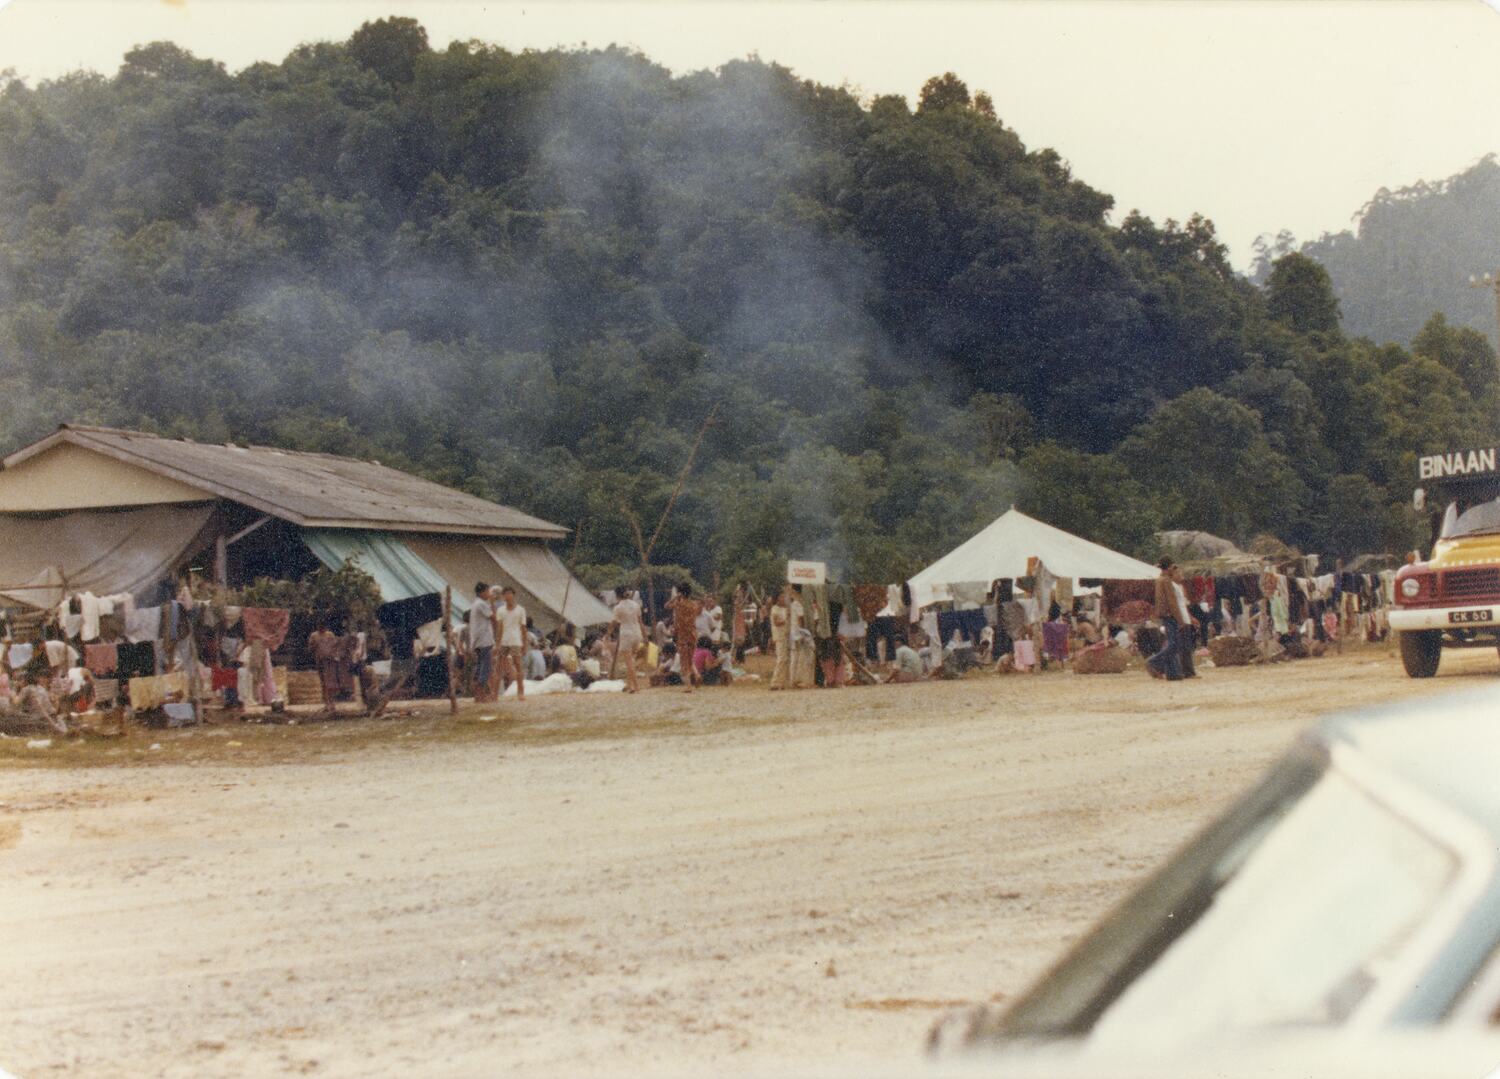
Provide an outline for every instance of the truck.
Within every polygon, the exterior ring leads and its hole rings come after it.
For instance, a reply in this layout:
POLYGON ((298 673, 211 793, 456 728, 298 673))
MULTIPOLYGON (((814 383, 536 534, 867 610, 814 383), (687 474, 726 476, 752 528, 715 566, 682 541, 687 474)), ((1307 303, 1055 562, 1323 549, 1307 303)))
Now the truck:
POLYGON ((1500 648, 1500 466, 1500 448, 1494 447, 1420 456, 1418 463, 1419 487, 1414 491, 1413 507, 1430 515, 1434 532, 1430 558, 1408 562, 1397 574, 1390 626, 1396 632, 1403 665, 1410 678, 1427 678, 1437 674, 1444 648, 1500 648))

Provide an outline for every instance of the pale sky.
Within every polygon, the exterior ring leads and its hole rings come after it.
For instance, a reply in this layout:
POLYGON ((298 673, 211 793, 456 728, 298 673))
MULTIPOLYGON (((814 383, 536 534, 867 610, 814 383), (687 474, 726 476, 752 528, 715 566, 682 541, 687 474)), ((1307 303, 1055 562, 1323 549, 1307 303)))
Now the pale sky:
POLYGON ((399 13, 421 20, 434 47, 473 37, 514 49, 580 44, 633 46, 679 74, 755 53, 820 82, 849 85, 865 96, 895 92, 913 99, 925 78, 949 70, 993 96, 999 116, 1032 148, 1051 146, 1072 164, 1077 176, 1116 197, 1115 222, 1134 206, 1159 221, 1201 211, 1215 221, 1238 266, 1247 266, 1254 236, 1288 227, 1303 241, 1342 227, 1379 188, 1445 178, 1500 147, 1500 15, 1477 0, 1174 0, 1056 0, 898 3, 879 0, 738 3, 590 2, 489 3, 476 0, 12 0, 0 10, 0 64, 33 82, 83 67, 112 74, 131 45, 164 38, 236 70, 258 60, 278 60, 300 41, 343 40, 365 20, 399 13))

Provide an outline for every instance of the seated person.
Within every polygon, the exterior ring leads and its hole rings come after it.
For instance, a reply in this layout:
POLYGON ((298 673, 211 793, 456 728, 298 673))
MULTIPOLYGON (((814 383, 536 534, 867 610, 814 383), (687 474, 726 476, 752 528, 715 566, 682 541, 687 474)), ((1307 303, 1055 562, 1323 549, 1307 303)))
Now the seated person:
POLYGON ((66 735, 70 732, 64 717, 58 714, 53 698, 43 680, 34 670, 27 673, 25 686, 22 690, 18 701, 21 711, 25 714, 45 719, 55 733, 66 735))
POLYGON ((710 637, 705 635, 699 637, 693 657, 693 665, 699 676, 703 685, 729 685, 733 679, 726 667, 723 655, 715 651, 710 637))
POLYGON ((893 662, 893 667, 886 679, 887 683, 907 684, 923 680, 926 676, 922 657, 909 643, 903 642, 897 647, 893 662))
POLYGON ((669 642, 660 648, 658 665, 650 677, 650 683, 653 687, 682 685, 681 669, 675 644, 669 642))
POLYGON ((560 663, 563 671, 571 675, 578 671, 579 663, 578 651, 572 643, 565 640, 555 646, 553 652, 554 660, 560 663))
POLYGON ((974 644, 961 629, 955 629, 942 656, 942 665, 939 672, 945 678, 958 677, 971 668, 977 666, 978 661, 974 644))
POLYGON ((987 626, 981 633, 977 653, 977 657, 980 663, 988 663, 997 658, 995 654, 995 628, 987 626))

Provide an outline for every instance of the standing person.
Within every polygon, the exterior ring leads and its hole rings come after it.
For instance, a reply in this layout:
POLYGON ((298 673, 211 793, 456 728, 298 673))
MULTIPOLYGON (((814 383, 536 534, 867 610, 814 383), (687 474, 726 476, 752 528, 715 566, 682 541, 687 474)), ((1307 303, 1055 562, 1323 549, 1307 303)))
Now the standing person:
POLYGON ((692 692, 698 680, 691 661, 698 640, 697 623, 702 611, 700 603, 693 598, 691 586, 687 584, 678 585, 676 594, 668 604, 673 616, 673 632, 677 656, 682 657, 681 674, 687 692, 692 692))
POLYGON ((502 590, 502 605, 494 612, 495 624, 499 631, 499 666, 502 677, 515 679, 517 684, 517 701, 525 700, 524 670, 522 660, 526 642, 526 631, 527 617, 525 609, 517 604, 514 589, 507 587, 502 590))
POLYGON ((1190 606, 1188 602, 1181 567, 1173 565, 1172 570, 1172 579, 1179 612, 1179 636, 1181 652, 1180 662, 1183 678, 1196 678, 1194 655, 1199 637, 1197 623, 1193 620, 1190 606))
POLYGON ((792 653, 792 688, 812 688, 816 682, 816 646, 813 632, 808 626, 807 608, 802 599, 804 592, 800 585, 792 590, 790 606, 793 624, 791 637, 792 653))
POLYGON ((793 628, 789 586, 778 593, 769 613, 770 634, 775 657, 770 689, 774 691, 789 688, 791 677, 791 633, 793 628))
POLYGON ((340 697, 338 648, 340 638, 333 632, 330 623, 326 620, 319 623, 318 628, 308 637, 308 646, 319 676, 324 708, 331 707, 340 697))
POLYGON ((626 669, 627 692, 634 693, 638 691, 636 663, 636 650, 645 640, 645 631, 639 602, 631 598, 627 589, 622 586, 615 589, 616 604, 613 610, 612 626, 616 635, 616 658, 623 656, 626 669))
POLYGON ((1148 671, 1155 677, 1176 680, 1182 680, 1180 633, 1181 616, 1173 575, 1174 565, 1171 559, 1163 558, 1159 564, 1161 572, 1155 583, 1154 612, 1161 625, 1165 640, 1162 648, 1147 660, 1148 671))
POLYGON ((734 657, 737 662, 743 662, 751 624, 754 619, 754 606, 748 582, 742 579, 735 588, 732 599, 731 643, 734 657))
POLYGON ((478 703, 495 700, 491 689, 493 656, 496 637, 496 622, 495 609, 489 598, 490 586, 482 581, 475 584, 475 599, 470 608, 468 631, 468 651, 472 661, 471 672, 472 695, 478 703))

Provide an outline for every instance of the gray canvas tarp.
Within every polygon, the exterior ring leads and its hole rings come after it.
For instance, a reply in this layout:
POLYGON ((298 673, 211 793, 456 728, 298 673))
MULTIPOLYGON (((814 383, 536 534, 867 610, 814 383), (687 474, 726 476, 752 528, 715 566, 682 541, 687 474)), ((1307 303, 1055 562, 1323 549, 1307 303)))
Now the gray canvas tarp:
POLYGON ((540 630, 549 631, 565 619, 578 626, 597 626, 610 620, 611 612, 578 581, 556 555, 540 543, 523 541, 484 540, 466 537, 404 536, 405 544, 453 587, 455 607, 464 611, 472 600, 474 584, 482 582, 516 588, 519 603, 526 608, 540 630))
POLYGON ((612 614, 582 583, 576 580, 561 559, 541 543, 509 540, 491 539, 484 542, 484 547, 505 572, 546 606, 577 626, 592 626, 610 622, 612 614))
POLYGON ((48 516, 0 515, 0 598, 31 607, 54 607, 67 595, 86 591, 99 595, 144 593, 179 569, 184 557, 196 552, 213 512, 212 505, 154 506, 118 511, 80 511, 48 516))

